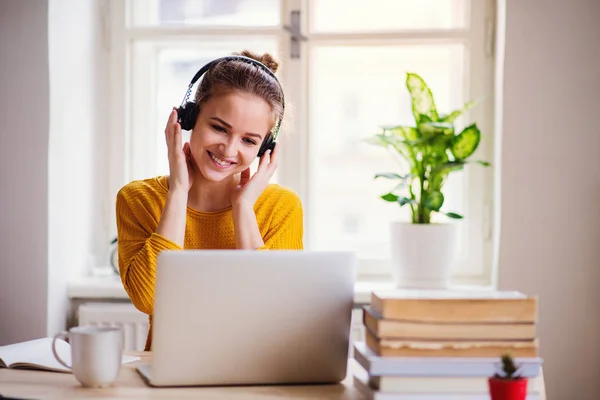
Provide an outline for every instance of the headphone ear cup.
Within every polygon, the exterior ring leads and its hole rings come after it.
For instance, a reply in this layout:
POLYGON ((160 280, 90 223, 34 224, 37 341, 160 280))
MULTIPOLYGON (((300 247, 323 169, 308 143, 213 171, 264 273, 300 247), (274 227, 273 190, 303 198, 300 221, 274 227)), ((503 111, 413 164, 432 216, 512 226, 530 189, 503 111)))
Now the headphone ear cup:
POLYGON ((265 154, 267 150, 271 150, 272 152, 275 147, 276 143, 274 140, 272 135, 268 135, 263 142, 259 151, 257 155, 257 157, 261 157, 265 154))
POLYGON ((193 102, 186 102, 185 104, 177 109, 178 116, 178 120, 183 130, 191 131, 195 124, 197 117, 198 113, 198 109, 197 105, 193 102))

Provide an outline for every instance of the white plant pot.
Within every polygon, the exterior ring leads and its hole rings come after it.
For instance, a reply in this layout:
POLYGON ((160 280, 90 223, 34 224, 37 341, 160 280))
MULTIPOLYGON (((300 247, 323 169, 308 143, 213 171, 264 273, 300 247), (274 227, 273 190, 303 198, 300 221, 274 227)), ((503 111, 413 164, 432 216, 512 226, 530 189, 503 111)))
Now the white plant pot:
POLYGON ((392 273, 398 288, 439 289, 448 288, 451 269, 456 259, 458 242, 459 223, 445 223, 417 224, 398 222, 393 222, 391 228, 392 273))

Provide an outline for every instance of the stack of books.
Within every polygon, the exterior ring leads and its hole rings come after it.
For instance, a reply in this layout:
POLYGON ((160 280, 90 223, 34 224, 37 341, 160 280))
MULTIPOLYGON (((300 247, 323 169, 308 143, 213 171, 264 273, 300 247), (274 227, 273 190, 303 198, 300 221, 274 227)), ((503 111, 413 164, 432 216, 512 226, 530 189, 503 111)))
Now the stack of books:
POLYGON ((437 291, 397 290, 371 293, 371 305, 363 308, 363 322, 365 329, 365 342, 354 342, 354 355, 360 365, 354 377, 354 384, 367 398, 409 400, 450 400, 457 399, 468 400, 489 399, 488 378, 501 371, 500 356, 507 353, 513 356, 521 367, 519 371, 522 376, 529 378, 528 391, 528 400, 538 399, 541 388, 541 360, 538 353, 537 322, 537 299, 518 292, 498 291, 437 291))

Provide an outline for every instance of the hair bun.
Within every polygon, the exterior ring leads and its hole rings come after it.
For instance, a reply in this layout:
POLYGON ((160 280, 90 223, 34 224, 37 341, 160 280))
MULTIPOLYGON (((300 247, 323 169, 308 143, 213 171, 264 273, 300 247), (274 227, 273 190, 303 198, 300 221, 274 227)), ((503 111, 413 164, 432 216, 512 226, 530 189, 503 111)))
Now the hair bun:
POLYGON ((267 53, 260 55, 247 50, 245 50, 237 54, 248 57, 260 62, 270 69, 274 73, 278 70, 279 64, 271 54, 267 53))

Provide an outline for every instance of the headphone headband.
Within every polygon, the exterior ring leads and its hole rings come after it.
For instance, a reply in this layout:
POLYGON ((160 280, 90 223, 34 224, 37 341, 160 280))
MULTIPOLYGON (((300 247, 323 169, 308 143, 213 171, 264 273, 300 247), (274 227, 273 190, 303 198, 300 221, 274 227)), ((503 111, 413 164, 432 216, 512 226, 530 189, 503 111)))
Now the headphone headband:
POLYGON ((277 123, 274 130, 273 141, 275 140, 278 135, 280 126, 283 118, 283 113, 285 109, 285 101, 282 87, 274 72, 264 64, 259 61, 252 58, 240 55, 232 55, 218 58, 211 61, 204 65, 193 77, 189 85, 182 103, 183 106, 188 102, 191 94, 193 85, 207 72, 215 65, 223 61, 242 61, 256 66, 260 68, 276 81, 281 91, 282 113, 281 117, 277 117, 277 123))
POLYGON ((222 61, 243 61, 257 66, 261 68, 279 83, 277 78, 273 72, 265 65, 259 61, 252 58, 240 55, 232 55, 230 56, 226 56, 215 59, 209 62, 200 69, 195 75, 192 79, 190 85, 192 85, 205 73, 213 66, 218 63, 222 61))

